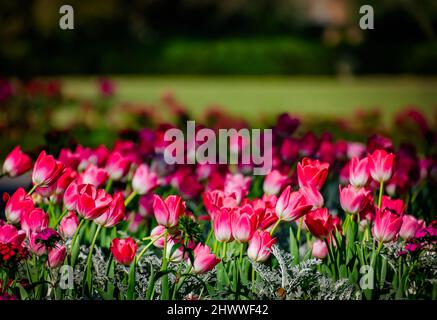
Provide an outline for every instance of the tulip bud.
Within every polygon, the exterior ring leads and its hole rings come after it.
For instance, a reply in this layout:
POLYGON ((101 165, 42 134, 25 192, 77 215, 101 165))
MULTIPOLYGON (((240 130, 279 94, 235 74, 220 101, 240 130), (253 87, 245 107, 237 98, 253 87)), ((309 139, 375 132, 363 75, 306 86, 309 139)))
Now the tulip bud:
POLYGON ((315 240, 312 246, 312 253, 313 257, 323 260, 326 257, 328 253, 328 249, 326 245, 325 241, 318 239, 316 240, 315 240))
POLYGON ((270 251, 273 244, 276 243, 276 238, 272 238, 268 232, 259 230, 254 233, 252 238, 249 243, 247 254, 249 258, 253 261, 258 262, 264 262, 268 259, 270 255, 270 251))
POLYGON ((370 174, 374 180, 380 183, 382 182, 386 182, 392 177, 395 157, 394 154, 390 153, 389 154, 384 150, 375 150, 372 155, 368 155, 368 165, 370 174))
POLYGON ((63 263, 66 256, 66 247, 63 245, 58 245, 48 250, 48 257, 47 264, 49 268, 55 268, 59 267, 63 263))
POLYGON ((2 199, 6 202, 5 211, 5 215, 8 222, 12 224, 16 224, 20 223, 22 216, 26 214, 34 208, 34 204, 32 199, 23 188, 18 188, 15 192, 11 197, 5 192, 2 199))
POLYGON ((72 211, 70 211, 67 215, 63 217, 59 225, 59 232, 63 238, 73 238, 74 234, 75 234, 79 224, 79 220, 76 214, 72 211))
POLYGON ((108 158, 106 163, 106 167, 105 168, 112 180, 117 181, 121 179, 128 173, 130 166, 131 162, 128 158, 124 157, 118 152, 113 152, 108 158))
POLYGON ((13 150, 6 158, 3 165, 3 172, 11 177, 18 176, 30 170, 32 166, 32 162, 30 157, 21 151, 20 147, 16 146, 13 150))
POLYGON ((299 191, 291 192, 291 188, 289 185, 282 193, 278 200, 276 204, 275 210, 277 215, 281 220, 290 221, 296 220, 303 216, 310 211, 313 206, 312 204, 308 204, 304 195, 299 191))
POLYGON ((286 175, 281 174, 281 172, 277 170, 273 170, 268 174, 264 180, 263 187, 263 191, 268 195, 276 195, 280 192, 287 182, 288 180, 288 176, 286 175))
POLYGON ((197 274, 204 273, 205 273, 213 269, 221 260, 217 258, 215 254, 211 253, 211 252, 210 248, 205 245, 199 243, 194 250, 194 259, 192 271, 197 274))
POLYGON ((351 185, 350 185, 342 189, 339 185, 340 203, 343 209, 347 213, 352 214, 356 214, 362 211, 366 207, 369 197, 370 192, 363 188, 357 189, 351 185))
POLYGON ((404 215, 403 217, 403 221, 399 234, 403 240, 408 240, 412 239, 415 235, 416 231, 420 229, 421 227, 418 220, 413 216, 411 215, 404 215))
POLYGON ((349 170, 349 178, 350 184, 357 188, 359 188, 363 187, 368 183, 369 177, 368 158, 366 157, 360 160, 358 158, 354 157, 353 157, 350 163, 349 170))
POLYGON ((315 210, 308 213, 305 218, 305 222, 309 230, 314 236, 322 239, 328 237, 334 228, 333 218, 331 214, 329 214, 328 209, 324 208, 320 208, 315 210))
POLYGON ((185 204, 179 196, 175 195, 170 195, 163 201, 159 196, 155 195, 153 206, 154 212, 155 217, 158 223, 159 224, 169 228, 177 225, 179 218, 185 211, 185 204))
POLYGON ((33 169, 32 178, 33 184, 42 187, 47 187, 53 184, 62 174, 64 169, 64 165, 59 161, 55 160, 53 156, 47 155, 45 151, 42 151, 38 157, 35 164, 33 169))
POLYGON ((309 185, 316 187, 319 191, 321 189, 327 177, 329 168, 329 163, 322 163, 318 160, 313 160, 308 158, 304 158, 297 166, 297 170, 299 186, 301 187, 309 185))
POLYGON ((232 216, 234 213, 233 211, 229 209, 224 208, 220 211, 216 212, 213 223, 214 231, 215 238, 220 242, 228 242, 232 241, 232 216))
POLYGON ((125 239, 114 238, 111 243, 110 248, 115 260, 119 263, 125 265, 130 265, 134 259, 138 246, 135 242, 133 238, 130 237, 125 239))
POLYGON ((403 216, 387 208, 381 209, 383 210, 377 209, 376 212, 375 219, 372 231, 374 238, 379 242, 390 242, 396 239, 399 232, 401 228, 403 221, 403 216))
POLYGON ((159 185, 158 181, 158 177, 155 172, 153 172, 146 164, 141 164, 136 170, 133 177, 132 182, 132 187, 134 191, 138 194, 143 195, 153 190, 159 185))

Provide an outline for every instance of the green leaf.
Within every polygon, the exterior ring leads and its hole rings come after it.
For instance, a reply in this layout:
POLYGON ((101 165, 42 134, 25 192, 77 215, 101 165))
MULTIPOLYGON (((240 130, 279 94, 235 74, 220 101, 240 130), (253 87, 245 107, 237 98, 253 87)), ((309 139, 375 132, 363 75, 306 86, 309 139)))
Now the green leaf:
POLYGON ((134 300, 135 298, 135 278, 136 262, 136 258, 135 258, 131 265, 129 273, 128 284, 127 299, 130 300, 134 300))
POLYGON ((295 237, 293 231, 291 227, 290 228, 290 251, 293 257, 293 264, 295 265, 299 264, 300 257, 299 256, 299 248, 295 237))

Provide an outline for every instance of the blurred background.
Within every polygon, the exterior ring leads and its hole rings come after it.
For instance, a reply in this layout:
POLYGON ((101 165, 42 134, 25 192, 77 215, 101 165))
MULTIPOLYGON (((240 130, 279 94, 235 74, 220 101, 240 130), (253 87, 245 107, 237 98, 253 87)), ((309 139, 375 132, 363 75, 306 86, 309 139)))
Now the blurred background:
POLYGON ((138 0, 128 1, 116 0, 70 1, 44 0, 1 0, 0 9, 0 154, 4 155, 17 143, 28 149, 44 144, 64 144, 70 139, 93 145, 112 143, 120 132, 139 129, 145 126, 186 118, 202 119, 217 118, 217 111, 239 118, 238 124, 247 123, 264 126, 283 111, 306 118, 306 125, 322 123, 322 129, 338 131, 338 121, 351 124, 367 119, 373 129, 364 133, 389 130, 396 124, 395 117, 406 108, 420 111, 430 127, 435 127, 437 99, 437 0, 138 0), (359 25, 359 8, 365 4, 374 6, 375 30, 360 30, 359 25), (69 3, 74 9, 74 30, 61 30, 59 26, 59 7, 69 3))

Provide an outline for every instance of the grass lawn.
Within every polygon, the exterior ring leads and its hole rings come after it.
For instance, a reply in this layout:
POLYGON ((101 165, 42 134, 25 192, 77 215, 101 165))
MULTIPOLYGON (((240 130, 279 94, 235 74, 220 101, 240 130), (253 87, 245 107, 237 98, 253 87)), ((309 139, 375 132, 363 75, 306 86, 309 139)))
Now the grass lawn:
MULTIPOLYGON (((345 116, 350 115, 358 108, 376 108, 383 112, 385 120, 391 119, 392 114, 403 107, 413 105, 417 106, 430 115, 437 111, 437 78, 395 77, 364 77, 348 79, 296 77, 291 78, 269 77, 113 77, 117 86, 117 100, 121 101, 153 103, 157 101, 162 93, 167 90, 173 91, 181 102, 185 104, 196 115, 202 114, 206 107, 212 105, 219 105, 230 112, 241 115, 250 120, 254 120, 263 115, 267 116, 284 111, 300 115, 335 116, 345 116)), ((97 95, 94 77, 68 77, 63 80, 67 93, 91 99, 97 95)))

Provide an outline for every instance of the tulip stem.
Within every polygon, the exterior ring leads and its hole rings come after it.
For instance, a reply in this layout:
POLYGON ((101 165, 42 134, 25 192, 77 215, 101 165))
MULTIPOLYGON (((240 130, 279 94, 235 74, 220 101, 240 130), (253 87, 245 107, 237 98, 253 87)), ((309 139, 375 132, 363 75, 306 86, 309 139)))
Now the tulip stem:
POLYGON ((299 220, 298 228, 297 233, 296 240, 297 238, 297 243, 300 244, 301 229, 302 227, 303 222, 303 218, 302 216, 299 220))
POLYGON ((281 219, 278 219, 278 220, 275 224, 270 232, 270 235, 273 235, 274 232, 277 227, 281 221, 281 219))
MULTIPOLYGON (((164 236, 164 243, 163 254, 161 271, 165 271, 167 268, 168 261, 167 260, 167 247, 168 229, 165 229, 164 236)), ((164 275, 162 278, 162 285, 161 300, 168 300, 169 298, 169 288, 168 275, 164 275)))
POLYGON ((38 186, 39 185, 33 185, 31 189, 29 190, 28 195, 30 195, 35 191, 38 186))
POLYGON ((55 226, 59 226, 58 225, 64 216, 67 214, 68 210, 69 209, 65 208, 57 220, 54 226, 57 227, 55 226))
POLYGON ((110 190, 112 186, 113 182, 114 181, 110 178, 107 183, 105 188, 105 192, 107 192, 107 194, 110 190))
POLYGON ((252 293, 253 292, 255 292, 255 276, 256 278, 255 269, 252 264, 251 279, 252 286, 251 284, 252 293))
POLYGON ((160 239, 163 235, 159 236, 158 238, 154 239, 145 246, 142 250, 137 257, 137 263, 145 253, 149 247, 155 243, 158 239, 160 239))
MULTIPOLYGON (((92 280, 91 266, 92 264, 92 255, 96 241, 100 232, 102 228, 102 225, 99 224, 92 240, 87 259, 86 269, 84 279, 85 283, 86 284, 88 280, 92 280)), ((88 287, 90 295, 91 293, 91 282, 88 283, 89 289, 88 287)), ((84 286, 85 289, 85 284, 84 286)))
POLYGON ((324 240, 327 247, 328 253, 332 263, 334 266, 334 281, 336 278, 336 274, 338 273, 337 269, 337 265, 330 247, 330 245, 326 237, 324 240))
POLYGON ((222 252, 222 258, 224 262, 226 260, 227 246, 227 242, 224 242, 222 252))
POLYGON ((127 206, 134 198, 137 194, 136 190, 135 192, 134 190, 126 199, 124 203, 125 206, 127 206))
POLYGON ((380 210, 381 205, 382 197, 384 186, 384 181, 381 181, 380 184, 379 194, 378 201, 378 207, 380 210))

